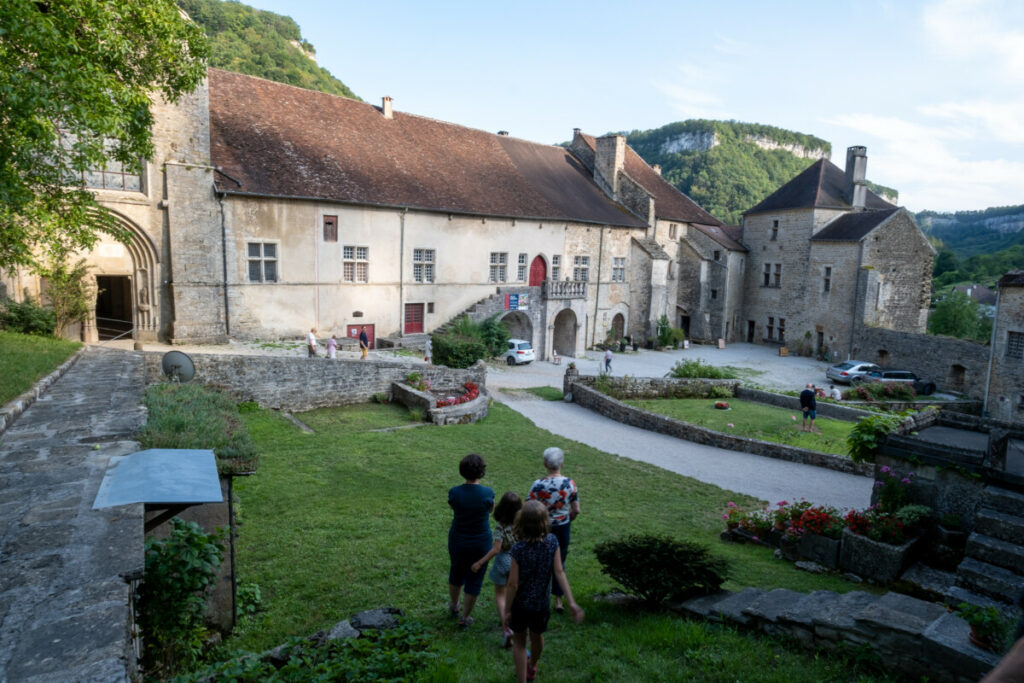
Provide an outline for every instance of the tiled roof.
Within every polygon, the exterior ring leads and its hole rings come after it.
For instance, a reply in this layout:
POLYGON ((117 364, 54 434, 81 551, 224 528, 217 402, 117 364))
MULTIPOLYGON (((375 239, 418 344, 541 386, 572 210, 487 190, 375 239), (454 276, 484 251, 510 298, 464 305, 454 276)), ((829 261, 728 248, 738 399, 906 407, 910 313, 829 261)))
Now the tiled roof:
POLYGON ((835 219, 812 237, 812 241, 849 241, 854 242, 858 241, 900 209, 891 208, 887 210, 859 211, 845 214, 835 219))
MULTIPOLYGON (((632 148, 626 145, 625 172, 651 194, 655 200, 656 218, 663 220, 696 223, 715 226, 719 226, 723 224, 677 188, 668 182, 641 158, 632 148)), ((592 136, 581 133, 581 137, 592 150, 596 150, 596 139, 592 136)))
MULTIPOLYGON (((825 158, 821 158, 758 204, 746 212, 746 214, 804 208, 828 208, 851 209, 851 205, 844 198, 846 180, 844 171, 825 158)), ((890 209, 894 206, 871 191, 866 190, 865 209, 890 209)))
POLYGON ((721 245, 730 250, 739 251, 746 251, 746 248, 739 242, 740 232, 739 226, 712 225, 695 224, 694 227, 721 245))
POLYGON ((357 101, 211 68, 209 72, 212 162, 240 184, 216 174, 217 189, 228 193, 318 199, 337 202, 403 207, 472 215, 533 218, 639 227, 646 224, 609 199, 578 160, 561 147, 533 143, 400 112, 387 119, 377 107, 357 101))
POLYGON ((1017 287, 1024 286, 1024 271, 1016 270, 1018 271, 1012 271, 1006 274, 999 280, 998 285, 1000 288, 1010 286, 1017 287))

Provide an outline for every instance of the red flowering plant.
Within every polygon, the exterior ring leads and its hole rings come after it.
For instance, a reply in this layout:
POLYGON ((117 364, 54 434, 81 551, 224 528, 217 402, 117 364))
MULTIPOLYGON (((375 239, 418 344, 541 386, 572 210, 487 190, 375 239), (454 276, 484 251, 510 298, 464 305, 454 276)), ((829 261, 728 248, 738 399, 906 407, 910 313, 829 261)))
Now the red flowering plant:
POLYGON ((799 519, 794 522, 791 528, 797 528, 806 533, 815 534, 834 539, 842 537, 843 521, 836 508, 829 506, 812 506, 805 510, 801 515, 799 519))
POLYGON ((802 499, 792 503, 785 501, 779 501, 776 505, 776 509, 771 512, 772 518, 777 528, 785 528, 798 521, 805 511, 811 508, 814 505, 808 501, 802 499))
POLYGON ((728 527, 732 527, 739 526, 746 513, 738 506, 733 502, 729 501, 727 504, 726 510, 722 516, 728 527))
POLYGON ((873 540, 893 545, 900 545, 908 541, 908 531, 903 523, 896 515, 881 511, 874 507, 870 507, 863 511, 850 511, 844 519, 846 525, 853 533, 866 536, 873 540))
POLYGON ((457 397, 451 397, 444 399, 437 400, 437 407, 443 407, 467 403, 475 399, 479 396, 479 389, 478 385, 472 382, 468 382, 463 385, 466 390, 463 394, 457 397))

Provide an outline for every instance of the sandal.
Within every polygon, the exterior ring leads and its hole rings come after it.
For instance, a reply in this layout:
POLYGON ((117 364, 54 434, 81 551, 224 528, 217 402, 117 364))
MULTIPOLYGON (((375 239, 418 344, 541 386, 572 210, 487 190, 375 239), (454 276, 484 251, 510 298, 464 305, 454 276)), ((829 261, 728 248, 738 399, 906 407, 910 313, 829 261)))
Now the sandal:
POLYGON ((474 618, 470 617, 460 618, 458 625, 460 629, 466 630, 475 622, 474 618))
POLYGON ((502 649, 506 649, 510 648, 512 644, 513 632, 510 628, 503 631, 502 649))
POLYGON ((457 603, 453 604, 449 602, 448 611, 448 616, 451 618, 458 618, 460 611, 460 605, 457 603))

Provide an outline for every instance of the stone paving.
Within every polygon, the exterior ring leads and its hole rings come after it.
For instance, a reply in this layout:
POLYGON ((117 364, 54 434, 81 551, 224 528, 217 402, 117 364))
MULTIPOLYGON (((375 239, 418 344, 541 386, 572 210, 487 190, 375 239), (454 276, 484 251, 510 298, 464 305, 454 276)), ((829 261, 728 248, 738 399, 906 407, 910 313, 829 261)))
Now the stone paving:
POLYGON ((129 586, 123 576, 143 570, 143 517, 141 504, 94 511, 92 505, 110 458, 139 450, 132 437, 145 421, 145 410, 142 406, 143 368, 141 354, 92 347, 86 350, 80 360, 0 437, 0 682, 127 681, 131 664, 129 586))

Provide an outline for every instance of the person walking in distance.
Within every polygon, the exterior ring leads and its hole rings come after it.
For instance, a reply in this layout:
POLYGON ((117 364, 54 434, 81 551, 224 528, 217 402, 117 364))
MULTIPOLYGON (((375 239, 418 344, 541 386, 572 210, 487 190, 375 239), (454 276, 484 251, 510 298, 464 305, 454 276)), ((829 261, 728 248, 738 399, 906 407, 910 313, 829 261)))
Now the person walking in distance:
POLYGON ((362 355, 361 358, 366 360, 369 346, 369 341, 365 326, 360 327, 359 342, 362 355))
POLYGON ((311 358, 316 357, 317 353, 316 350, 317 346, 316 335, 316 328, 311 328, 307 336, 307 343, 308 357, 311 358))
POLYGON ((818 432, 815 426, 816 412, 815 386, 809 382, 801 393, 799 398, 803 417, 801 428, 803 431, 818 432))
POLYGON ((605 350, 604 357, 604 372, 610 374, 611 372, 611 366, 613 354, 610 348, 605 350))
POLYGON ((335 335, 332 335, 327 344, 328 356, 331 360, 336 358, 337 344, 337 340, 335 335))

